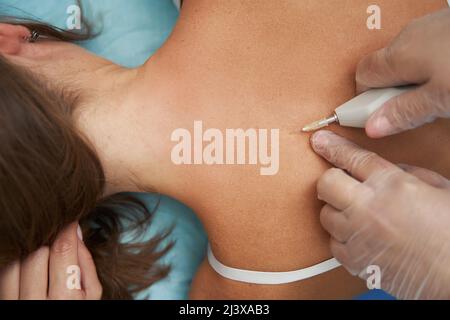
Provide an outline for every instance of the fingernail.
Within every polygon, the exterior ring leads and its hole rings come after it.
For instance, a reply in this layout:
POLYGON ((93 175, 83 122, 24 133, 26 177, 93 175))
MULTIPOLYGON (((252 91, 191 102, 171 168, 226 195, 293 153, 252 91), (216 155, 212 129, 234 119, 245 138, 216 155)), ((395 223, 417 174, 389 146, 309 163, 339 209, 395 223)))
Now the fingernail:
POLYGON ((327 131, 321 130, 323 131, 319 131, 312 135, 311 139, 311 143, 314 150, 319 153, 323 152, 323 151, 327 146, 329 142, 329 134, 327 131))
POLYGON ((392 127, 388 119, 384 116, 379 116, 375 121, 373 125, 374 128, 378 134, 386 135, 391 133, 392 129, 392 127))
POLYGON ((83 235, 82 230, 79 224, 77 228, 77 233, 78 237, 82 242, 83 240, 83 235))

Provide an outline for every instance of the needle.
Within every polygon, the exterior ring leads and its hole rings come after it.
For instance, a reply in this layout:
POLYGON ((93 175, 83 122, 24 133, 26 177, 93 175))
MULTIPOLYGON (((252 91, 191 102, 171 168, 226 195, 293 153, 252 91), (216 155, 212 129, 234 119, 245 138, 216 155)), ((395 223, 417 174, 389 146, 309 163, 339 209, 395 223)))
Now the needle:
POLYGON ((310 132, 315 131, 336 122, 341 126, 357 128, 365 128, 367 122, 371 116, 373 114, 383 106, 386 102, 395 97, 406 93, 416 89, 416 86, 406 86, 402 87, 398 87, 374 89, 369 90, 354 98, 348 101, 334 110, 334 114, 332 116, 314 122, 306 126, 302 130, 302 132, 310 132))
POLYGON ((318 130, 329 125, 333 123, 338 122, 338 118, 336 114, 335 114, 331 116, 330 117, 319 120, 312 123, 306 126, 301 130, 304 132, 310 132, 318 130))

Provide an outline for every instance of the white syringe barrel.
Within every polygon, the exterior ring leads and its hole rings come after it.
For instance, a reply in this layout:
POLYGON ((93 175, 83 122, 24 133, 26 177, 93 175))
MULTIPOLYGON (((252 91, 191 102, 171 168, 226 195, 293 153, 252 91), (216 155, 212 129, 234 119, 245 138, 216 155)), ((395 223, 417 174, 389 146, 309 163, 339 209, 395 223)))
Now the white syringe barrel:
POLYGON ((384 103, 393 98, 409 91, 416 89, 415 85, 407 87, 372 89, 358 96, 337 108, 335 112, 341 126, 360 128, 364 128, 371 115, 384 105, 384 103))

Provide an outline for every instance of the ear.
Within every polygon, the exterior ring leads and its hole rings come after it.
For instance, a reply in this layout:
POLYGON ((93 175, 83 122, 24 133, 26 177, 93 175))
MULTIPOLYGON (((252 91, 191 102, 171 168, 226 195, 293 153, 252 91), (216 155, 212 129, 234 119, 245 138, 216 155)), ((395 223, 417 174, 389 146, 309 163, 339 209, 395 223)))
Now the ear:
POLYGON ((6 24, 0 23, 0 54, 17 55, 20 51, 24 43, 26 43, 26 38, 30 36, 30 31, 26 27, 18 25, 6 24))

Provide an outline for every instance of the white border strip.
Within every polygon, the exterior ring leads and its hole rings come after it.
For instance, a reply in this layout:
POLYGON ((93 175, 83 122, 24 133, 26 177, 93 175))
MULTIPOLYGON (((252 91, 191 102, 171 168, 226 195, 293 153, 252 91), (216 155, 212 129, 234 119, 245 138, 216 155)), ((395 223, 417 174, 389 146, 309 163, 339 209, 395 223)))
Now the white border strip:
POLYGON ((220 275, 225 278, 246 283, 271 285, 284 284, 300 281, 310 278, 332 270, 341 266, 341 264, 334 258, 310 267, 294 271, 284 272, 262 272, 238 269, 225 266, 216 259, 209 245, 208 246, 208 261, 212 268, 220 275))

